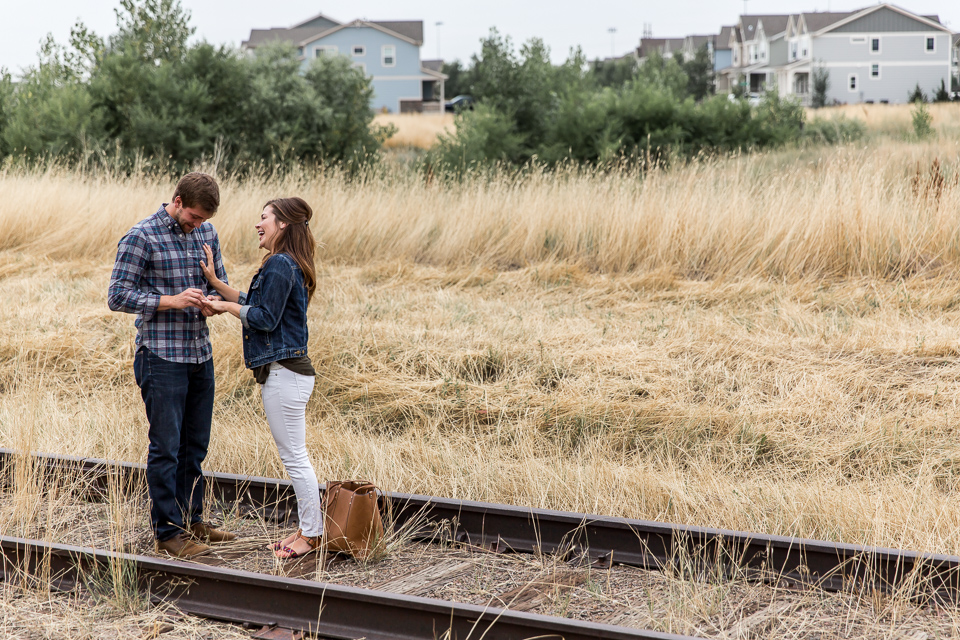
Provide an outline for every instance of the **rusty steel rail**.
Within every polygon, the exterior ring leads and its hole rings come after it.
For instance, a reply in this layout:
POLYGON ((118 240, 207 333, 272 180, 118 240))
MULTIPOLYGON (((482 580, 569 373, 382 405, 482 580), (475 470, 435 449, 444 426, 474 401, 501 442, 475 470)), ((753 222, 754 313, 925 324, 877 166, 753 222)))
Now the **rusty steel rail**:
MULTIPOLYGON (((771 535, 505 505, 401 493, 383 493, 381 503, 396 528, 417 520, 445 521, 453 539, 499 551, 556 553, 563 555, 579 554, 604 565, 615 563, 660 570, 679 569, 689 574, 723 577, 739 575, 762 580, 785 580, 829 590, 877 590, 921 599, 932 598, 953 603, 960 601, 960 557, 771 535)), ((209 472, 204 475, 215 498, 222 506, 256 510, 281 522, 296 515, 295 496, 289 481, 209 472)), ((29 459, 46 470, 69 470, 84 475, 93 493, 106 492, 110 478, 129 483, 141 483, 145 465, 96 459, 36 454, 29 459)), ((0 448, 0 475, 19 458, 13 451, 0 448)))
POLYGON ((108 576, 124 575, 125 585, 148 593, 152 602, 169 602, 188 614, 232 622, 281 627, 329 638, 384 640, 425 640, 445 637, 462 639, 487 637, 508 640, 533 638, 575 640, 694 640, 690 637, 534 614, 260 574, 137 555, 115 553, 80 547, 47 544, 25 539, 0 537, 4 579, 13 582, 34 577, 48 578, 56 589, 68 590, 108 576))

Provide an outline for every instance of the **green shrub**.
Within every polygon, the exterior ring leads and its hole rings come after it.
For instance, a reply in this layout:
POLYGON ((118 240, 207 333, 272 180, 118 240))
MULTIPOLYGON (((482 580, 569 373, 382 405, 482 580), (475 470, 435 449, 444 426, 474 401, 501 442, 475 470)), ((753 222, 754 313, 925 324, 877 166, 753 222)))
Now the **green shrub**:
POLYGON ((926 104, 922 100, 917 100, 912 111, 912 122, 914 131, 916 136, 921 139, 928 137, 933 133, 932 122, 932 117, 926 104))
POLYGON ((858 119, 852 119, 842 115, 831 119, 817 117, 806 124, 803 130, 803 140, 815 144, 838 144, 856 141, 865 137, 867 130, 865 123, 858 119))
POLYGON ((478 104, 474 110, 462 112, 456 116, 456 128, 453 133, 441 135, 429 154, 429 164, 442 170, 457 173, 479 168, 488 167, 498 162, 515 163, 521 160, 523 148, 524 137, 517 132, 515 124, 512 118, 495 108, 484 104, 478 104))

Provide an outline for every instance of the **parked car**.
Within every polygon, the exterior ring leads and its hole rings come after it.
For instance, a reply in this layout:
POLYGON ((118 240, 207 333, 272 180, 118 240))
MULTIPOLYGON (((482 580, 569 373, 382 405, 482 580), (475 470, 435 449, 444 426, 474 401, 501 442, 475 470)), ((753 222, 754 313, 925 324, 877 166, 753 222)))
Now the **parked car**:
MULTIPOLYGON (((762 101, 762 95, 754 92, 750 92, 745 94, 741 96, 741 99, 745 100, 752 106, 759 106, 762 101)), ((733 101, 737 100, 737 97, 732 93, 728 93, 728 100, 733 101)))
POLYGON ((445 103, 444 107, 445 111, 454 113, 466 109, 473 109, 475 102, 474 98, 469 95, 459 95, 445 103))

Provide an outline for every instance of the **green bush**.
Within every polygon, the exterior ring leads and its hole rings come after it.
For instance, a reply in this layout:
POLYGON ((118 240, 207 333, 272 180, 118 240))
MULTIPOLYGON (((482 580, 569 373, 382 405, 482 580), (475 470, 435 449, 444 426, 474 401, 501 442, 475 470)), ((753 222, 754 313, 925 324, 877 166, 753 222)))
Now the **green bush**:
POLYGON ((842 116, 830 119, 816 117, 806 124, 803 130, 803 140, 815 144, 837 144, 856 141, 865 137, 867 131, 865 123, 858 119, 852 119, 842 116))
POLYGON ((458 174, 470 170, 492 166, 497 163, 517 163, 523 158, 524 138, 516 130, 516 126, 512 118, 492 106, 480 104, 472 111, 465 111, 456 116, 456 128, 453 133, 441 135, 436 145, 431 149, 428 160, 430 164, 444 171, 451 171, 458 174))
POLYGON ((932 121, 932 117, 926 104, 922 100, 917 100, 912 111, 912 122, 914 131, 917 138, 923 139, 928 137, 933 134, 932 121))
POLYGON ((263 162, 328 162, 353 167, 371 160, 392 130, 371 126, 373 115, 368 105, 372 94, 370 80, 344 57, 318 58, 304 71, 295 48, 282 44, 260 47, 252 57, 233 49, 203 43, 189 45, 188 15, 176 0, 122 0, 118 18, 119 32, 105 43, 79 24, 74 27, 69 47, 61 47, 49 37, 41 49, 39 63, 27 71, 18 85, 0 77, 0 154, 13 154, 28 161, 53 157, 74 159, 87 158, 94 152, 122 163, 144 162, 162 170, 184 170, 202 159, 215 157, 235 169, 263 162))

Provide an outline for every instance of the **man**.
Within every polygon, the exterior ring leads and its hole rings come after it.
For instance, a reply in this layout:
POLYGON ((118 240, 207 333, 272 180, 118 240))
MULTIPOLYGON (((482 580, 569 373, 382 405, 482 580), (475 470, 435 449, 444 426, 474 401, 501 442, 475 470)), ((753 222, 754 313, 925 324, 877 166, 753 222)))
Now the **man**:
POLYGON ((212 246, 217 276, 226 282, 217 233, 209 221, 219 208, 219 190, 216 181, 207 174, 192 172, 180 179, 170 203, 163 204, 156 213, 135 225, 120 241, 107 297, 110 310, 138 314, 134 374, 144 402, 149 425, 149 447, 147 461, 147 481, 151 504, 151 519, 158 550, 179 558, 190 558, 210 551, 208 543, 229 541, 237 536, 202 521, 204 488, 201 466, 209 444, 215 387, 212 353, 203 302, 213 292, 203 276, 199 262, 205 259, 203 244, 212 246))

